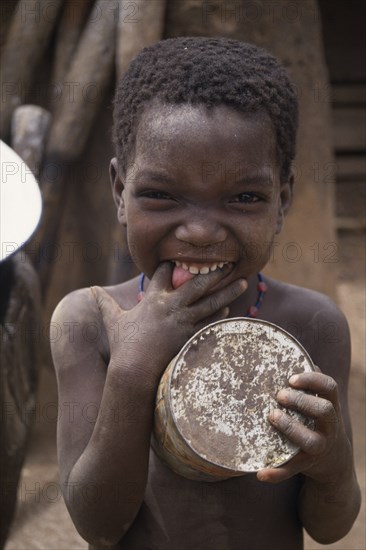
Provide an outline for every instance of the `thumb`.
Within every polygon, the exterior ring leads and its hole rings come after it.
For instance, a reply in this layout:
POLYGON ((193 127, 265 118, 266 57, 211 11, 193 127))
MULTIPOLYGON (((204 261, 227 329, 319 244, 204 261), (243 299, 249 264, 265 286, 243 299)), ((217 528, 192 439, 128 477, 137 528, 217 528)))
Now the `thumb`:
POLYGON ((102 317, 105 326, 107 330, 111 328, 116 325, 120 319, 122 314, 124 311, 119 305, 113 297, 105 290, 102 287, 96 286, 91 287, 91 291, 95 299, 97 305, 102 317))
POLYGON ((150 281, 149 285, 149 289, 154 290, 168 289, 172 289, 172 271, 173 267, 171 262, 166 261, 159 264, 155 272, 150 281))

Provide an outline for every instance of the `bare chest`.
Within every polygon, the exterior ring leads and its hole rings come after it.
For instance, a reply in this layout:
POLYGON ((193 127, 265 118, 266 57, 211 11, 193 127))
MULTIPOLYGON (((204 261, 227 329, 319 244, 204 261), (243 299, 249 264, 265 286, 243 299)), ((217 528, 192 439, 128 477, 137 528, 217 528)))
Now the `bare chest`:
POLYGON ((297 516, 297 501, 300 483, 298 477, 276 486, 260 483, 253 474, 214 483, 192 481, 175 474, 151 450, 150 459, 149 477, 144 501, 134 523, 120 544, 120 549, 132 549, 187 550, 187 548, 198 548, 202 550, 232 550, 272 548, 298 550, 302 549, 302 529, 297 516))

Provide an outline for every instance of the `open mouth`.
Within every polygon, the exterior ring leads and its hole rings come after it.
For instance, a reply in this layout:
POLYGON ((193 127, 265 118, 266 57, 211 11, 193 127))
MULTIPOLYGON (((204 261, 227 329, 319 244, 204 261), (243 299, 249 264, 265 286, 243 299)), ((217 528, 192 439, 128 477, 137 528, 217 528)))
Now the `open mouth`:
POLYGON ((223 268, 223 266, 228 264, 228 261, 223 261, 204 264, 196 263, 187 263, 178 261, 174 261, 176 267, 181 268, 186 271, 194 275, 201 274, 206 274, 211 271, 215 271, 219 268, 223 268))
POLYGON ((195 276, 199 274, 207 274, 210 272, 216 271, 218 269, 222 269, 226 265, 233 264, 227 261, 211 262, 204 263, 198 262, 183 262, 175 260, 172 260, 174 267, 172 274, 172 285, 175 289, 179 287, 187 281, 191 279, 195 276))

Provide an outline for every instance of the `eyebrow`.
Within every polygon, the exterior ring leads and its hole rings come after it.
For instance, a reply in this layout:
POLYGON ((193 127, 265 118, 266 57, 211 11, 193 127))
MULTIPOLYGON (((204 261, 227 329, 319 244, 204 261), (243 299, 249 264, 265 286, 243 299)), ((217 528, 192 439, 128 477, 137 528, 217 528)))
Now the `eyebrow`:
POLYGON ((163 173, 156 171, 147 170, 143 170, 141 171, 136 173, 135 177, 138 176, 137 179, 145 179, 150 181, 154 181, 165 184, 170 184, 174 181, 170 177, 163 173))
MULTIPOLYGON (((227 175, 224 176, 225 183, 231 182, 234 186, 247 185, 257 185, 265 187, 270 187, 273 183, 272 171, 268 171, 264 173, 257 173, 249 174, 238 179, 236 179, 235 173, 230 173, 230 170, 227 175)), ((137 180, 145 180, 152 181, 166 185, 171 185, 175 180, 162 172, 151 170, 143 170, 135 174, 135 179, 137 175, 137 180)), ((209 175, 205 179, 209 182, 209 175)))

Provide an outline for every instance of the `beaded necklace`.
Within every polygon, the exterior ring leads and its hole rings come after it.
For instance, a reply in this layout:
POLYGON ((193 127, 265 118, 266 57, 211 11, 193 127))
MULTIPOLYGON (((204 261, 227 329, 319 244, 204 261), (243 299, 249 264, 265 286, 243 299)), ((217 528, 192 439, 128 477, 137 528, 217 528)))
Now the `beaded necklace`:
MULTIPOLYGON (((246 317, 256 317, 257 314, 260 308, 266 292, 267 292, 268 288, 267 284, 264 282, 262 274, 260 272, 257 274, 258 282, 257 287, 258 293, 256 302, 254 306, 250 306, 247 311, 246 317)), ((138 303, 143 299, 144 295, 143 286, 144 286, 145 274, 140 272, 139 280, 138 293, 137 299, 138 303)))

